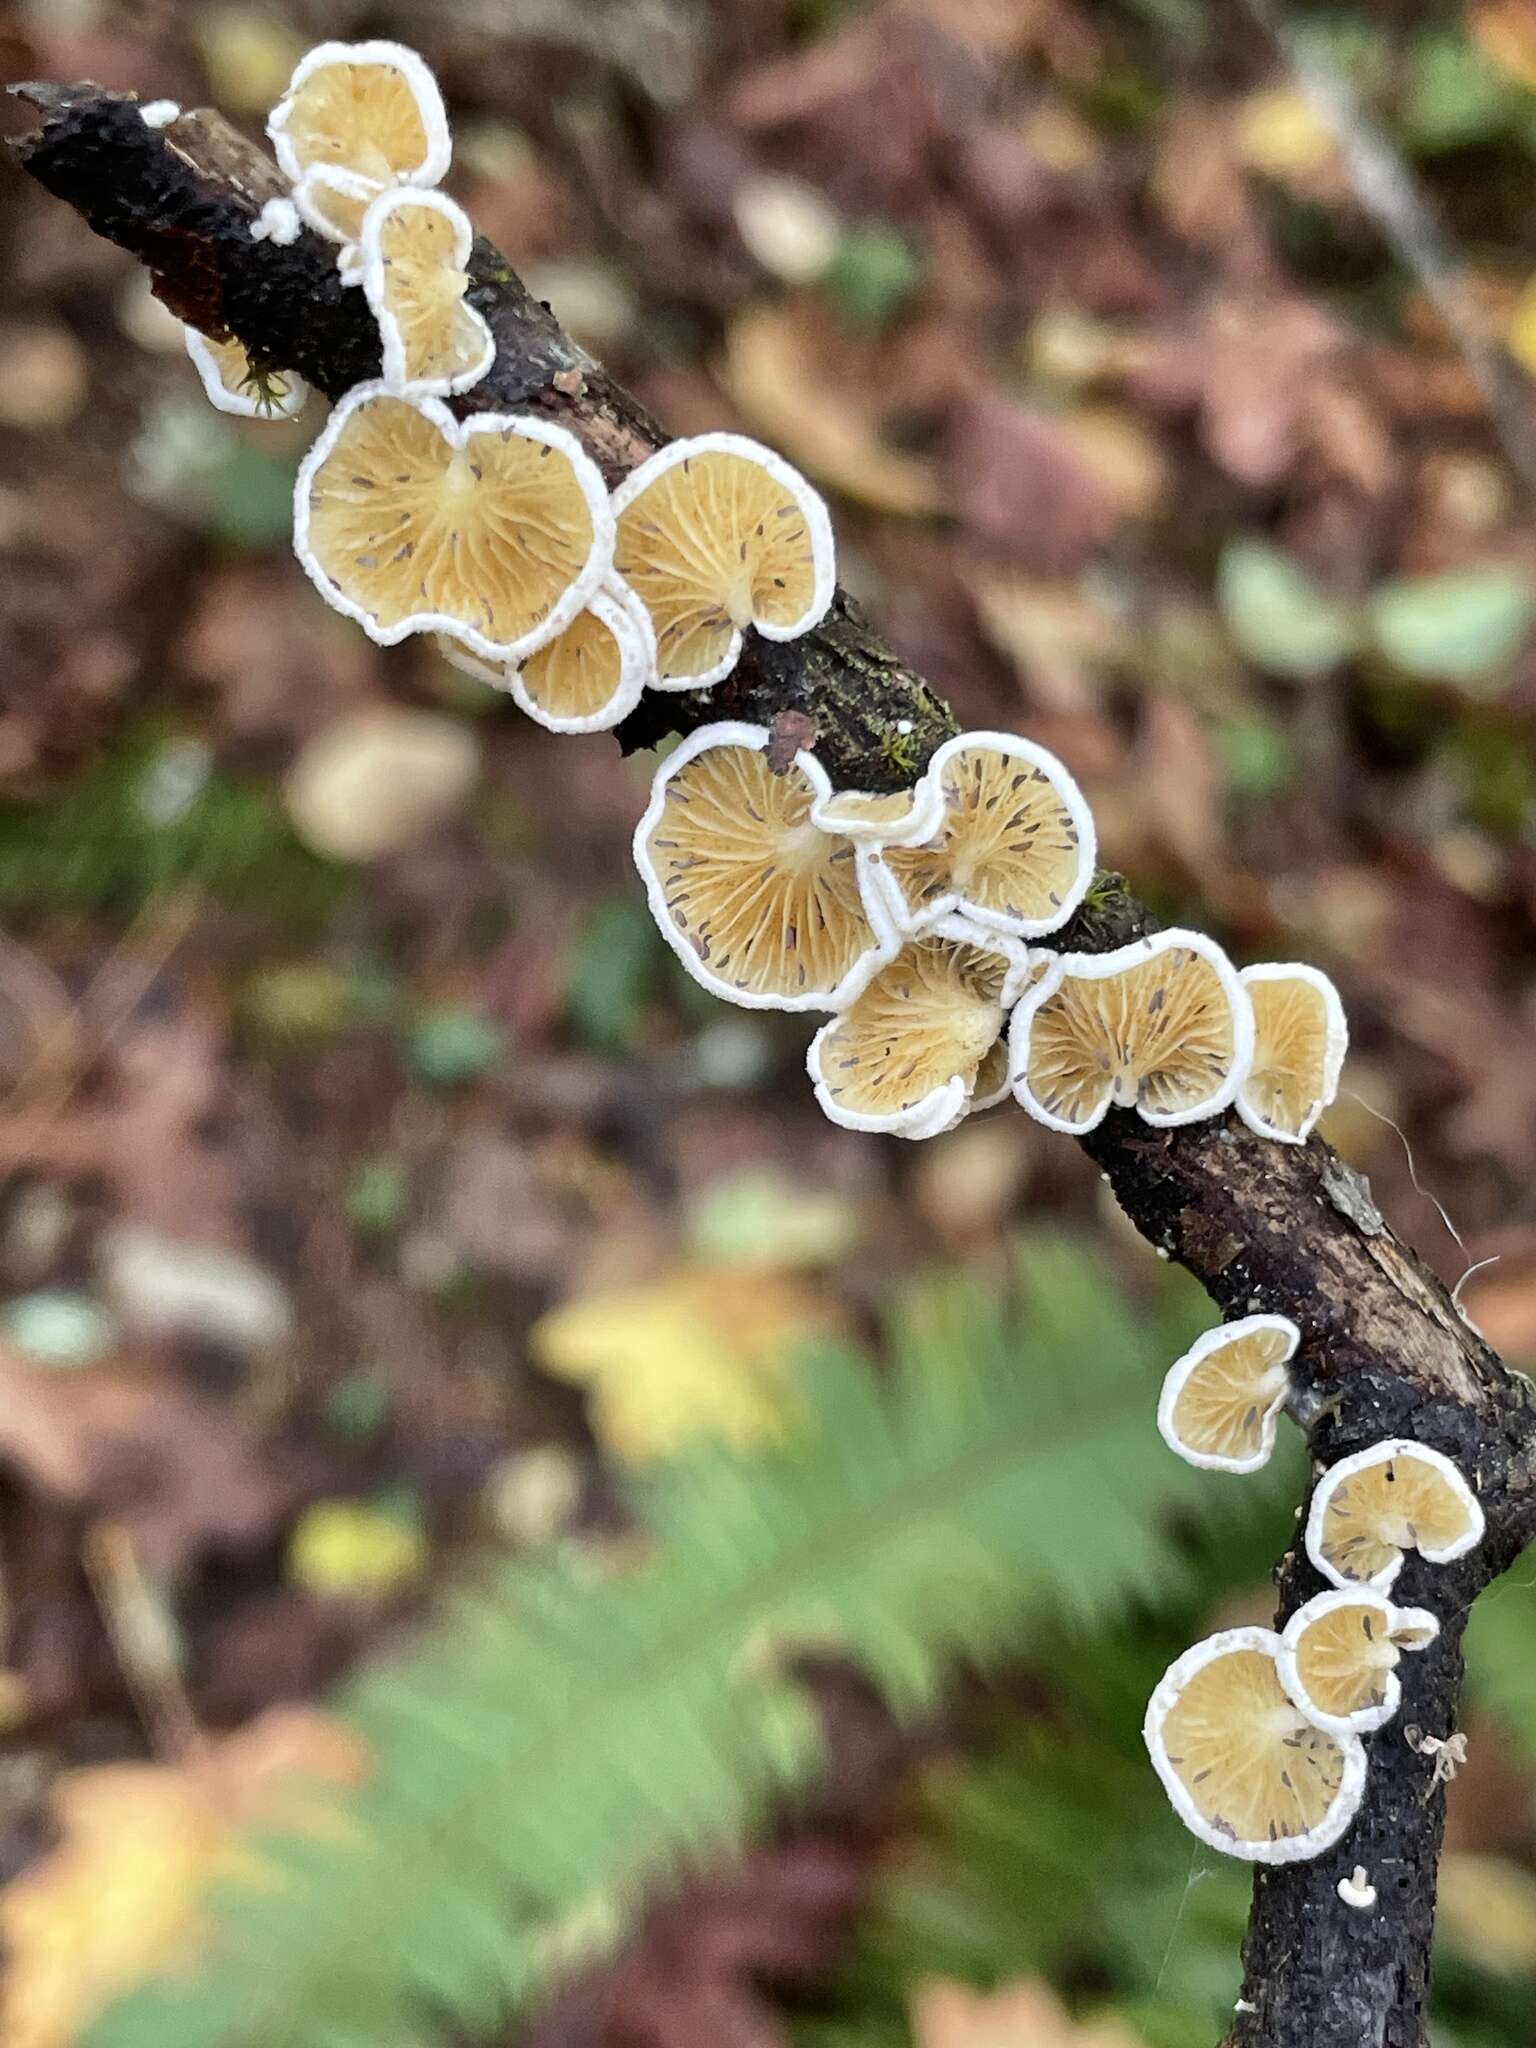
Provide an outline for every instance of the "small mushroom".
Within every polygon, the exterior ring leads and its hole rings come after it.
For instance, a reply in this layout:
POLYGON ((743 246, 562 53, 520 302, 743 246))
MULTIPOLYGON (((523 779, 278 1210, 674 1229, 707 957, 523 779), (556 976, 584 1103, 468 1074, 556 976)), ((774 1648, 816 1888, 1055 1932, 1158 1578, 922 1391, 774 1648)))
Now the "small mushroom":
POLYGON ((749 1007, 795 1010, 839 1008, 894 951, 898 940, 886 921, 872 919, 861 896, 851 842, 821 831, 811 821, 812 806, 830 790, 826 772, 812 754, 801 750, 783 774, 775 774, 766 755, 772 734, 766 727, 728 721, 699 728, 670 755, 657 772, 649 805, 635 833, 634 852, 654 916, 664 936, 694 979, 728 1001, 749 1007))
POLYGON ((1384 1593, 1395 1583, 1406 1551, 1414 1548, 1431 1564, 1451 1562, 1476 1546, 1484 1533, 1484 1515, 1477 1496, 1454 1463, 1438 1451, 1410 1439, 1389 1439, 1334 1464, 1317 1483, 1308 1515, 1305 1538, 1307 1553, 1320 1574, 1342 1588, 1366 1585, 1384 1593))
POLYGON ((1263 1467, 1272 1455, 1278 1417, 1291 1387, 1287 1364, 1299 1345, 1300 1331, 1289 1318, 1272 1314, 1257 1314, 1208 1331, 1168 1370, 1157 1411, 1158 1429, 1171 1449, 1194 1466, 1245 1474, 1263 1467))
POLYGON ((937 751, 922 779, 941 796, 938 830, 922 845, 902 841, 866 845, 859 856, 874 880, 886 889, 893 917, 903 930, 918 930, 953 912, 1015 937, 1037 937, 1060 927, 1078 906, 1093 875, 1096 846, 1092 816, 1071 775, 1049 751, 1013 734, 972 731, 952 739, 937 751))
POLYGON ((238 340, 214 341, 189 324, 183 328, 186 348, 211 403, 220 411, 238 416, 269 419, 294 417, 302 408, 308 395, 308 386, 292 371, 254 369, 243 345, 238 340))
POLYGON ((1381 1727, 1396 1714, 1402 1694, 1396 1667, 1403 1651, 1421 1651, 1437 1638, 1440 1623, 1430 1611, 1420 1608, 1397 1609, 1382 1594, 1364 1586, 1323 1593, 1304 1603, 1282 1631, 1277 1665, 1283 1687, 1299 1709, 1319 1726, 1339 1734, 1365 1733, 1381 1727))
POLYGON ((672 443, 634 470, 613 495, 617 526, 616 567, 651 613, 659 650, 656 688, 691 689, 716 684, 734 668, 749 626, 771 640, 790 641, 812 628, 826 612, 834 591, 834 542, 827 508, 809 484, 775 453, 744 437, 722 433, 672 443))
POLYGON ((390 390, 440 396, 465 392, 485 375, 495 358, 495 343, 485 319, 465 302, 473 230, 465 212, 441 192, 403 187, 386 191, 371 203, 362 221, 359 242, 363 289, 379 326, 383 358, 383 384, 390 390))
POLYGON ((825 830, 838 833, 858 841, 890 846, 915 844, 931 838, 942 823, 944 799, 942 785, 925 776, 907 789, 891 793, 875 793, 856 790, 837 790, 813 809, 813 821, 825 830))
POLYGON ((1251 1069, 1235 1100, 1239 1115, 1257 1135, 1289 1143, 1302 1143, 1323 1111, 1335 1098, 1348 1045, 1348 1029, 1343 1007, 1332 981, 1316 968, 1300 963, 1249 966, 1240 976, 1254 1007, 1255 1047, 1251 1069))
POLYGON ((1197 932, 1172 928, 1103 955, 1066 954, 1024 995, 1012 1017, 1011 1037, 1015 1095, 1027 1112, 1054 1130, 1078 1136, 1097 1127, 1111 1106, 1135 1110, 1149 1125, 1174 1126, 1214 1115, 1230 1105, 1252 1060, 1252 1008, 1236 972, 1216 942, 1197 932))
POLYGON ((362 203, 393 185, 436 186, 444 176, 452 154, 446 110, 434 75, 418 53, 395 42, 378 40, 357 43, 327 42, 309 51, 296 67, 266 126, 280 167, 293 186, 295 201, 308 224, 337 240, 355 240, 362 203))
POLYGON ((1358 1737, 1319 1728, 1299 1710, 1281 1685, 1278 1667, 1280 1638, 1268 1629, 1240 1626, 1198 1643, 1174 1662, 1152 1695, 1143 1729, 1149 1754, 1176 1811, 1193 1834, 1221 1852, 1247 1861, 1280 1864, 1310 1859, 1340 1839, 1358 1810, 1365 1783, 1366 1754, 1358 1737))
POLYGON ((389 645, 417 632, 443 632, 492 661, 522 660, 560 633, 590 601, 611 568, 612 520, 602 476, 573 436, 553 423, 531 418, 478 413, 458 422, 440 399, 402 397, 375 383, 357 386, 340 402, 300 468, 296 484, 294 546, 299 559, 329 604, 358 622, 377 643, 389 645))
POLYGON ((439 635, 438 649, 450 664, 510 694, 529 716, 552 731, 579 733, 609 730, 634 708, 654 667, 654 642, 648 615, 618 577, 610 576, 582 612, 557 636, 520 665, 488 662, 439 635))
POLYGON ((1003 1035, 1007 1012, 1030 974, 1031 962, 1023 944, 953 916, 908 939, 899 951, 813 1040, 806 1063, 820 1103, 830 1120, 853 1129, 922 1139, 947 1131, 969 1111, 978 1089, 995 1087, 996 1069, 989 1059, 1003 1035))

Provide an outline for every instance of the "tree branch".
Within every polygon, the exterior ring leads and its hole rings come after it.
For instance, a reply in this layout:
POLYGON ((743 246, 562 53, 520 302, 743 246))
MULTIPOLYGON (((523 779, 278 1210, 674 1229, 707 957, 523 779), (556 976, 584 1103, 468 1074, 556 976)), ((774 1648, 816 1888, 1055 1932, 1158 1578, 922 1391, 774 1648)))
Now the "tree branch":
MULTIPOLYGON (((1338 1848, 1311 1862, 1259 1872, 1245 1955, 1246 1984, 1230 2040, 1244 2048, 1422 2048, 1442 1804, 1429 1759, 1404 1740, 1409 1726, 1440 1737, 1454 1729, 1461 1681, 1460 1624, 1475 1593, 1511 1560, 1536 1525, 1536 1400, 1461 1317, 1442 1284, 1385 1226, 1363 1181, 1316 1138, 1296 1149, 1259 1140, 1233 1118, 1168 1132, 1116 1111, 1085 1143, 1143 1236, 1196 1275, 1228 1316, 1266 1310, 1289 1314, 1302 1328, 1297 1409, 1321 1466, 1385 1436, 1413 1436, 1452 1456, 1477 1487, 1489 1521, 1485 1545, 1453 1567, 1429 1568, 1411 1554, 1398 1597, 1433 1607, 1446 1624, 1434 1648, 1407 1662, 1401 1716, 1373 1739, 1368 1790, 1357 1821, 1338 1848), (1369 1871, 1379 1898, 1369 1913, 1345 1905, 1336 1886, 1359 1862, 1369 1871)), ((93 86, 14 88, 43 116, 39 130, 11 146, 30 175, 154 271, 156 291, 177 314, 216 338, 235 334, 258 363, 295 370, 332 399, 379 370, 378 340, 362 294, 339 284, 333 246, 306 232, 288 248, 250 237, 262 201, 283 189, 273 164, 215 113, 188 114, 163 131, 146 127, 134 102, 93 86)), ((749 638, 738 671, 712 694, 650 694, 619 733, 628 749, 721 715, 770 724, 783 713, 805 713, 816 725, 815 748, 840 786, 891 789, 909 782, 955 725, 946 704, 885 645, 841 592, 821 628, 792 644, 749 638)), ((459 410, 514 409, 544 414, 576 432, 612 483, 669 437, 566 333, 487 242, 475 242, 470 296, 497 338, 497 361, 459 410)), ((1154 922, 1115 876, 1100 876, 1061 943, 1101 951, 1148 931, 1154 922)), ((1309 1562, 1295 1551, 1279 1567, 1282 1616, 1320 1587, 1309 1562)))

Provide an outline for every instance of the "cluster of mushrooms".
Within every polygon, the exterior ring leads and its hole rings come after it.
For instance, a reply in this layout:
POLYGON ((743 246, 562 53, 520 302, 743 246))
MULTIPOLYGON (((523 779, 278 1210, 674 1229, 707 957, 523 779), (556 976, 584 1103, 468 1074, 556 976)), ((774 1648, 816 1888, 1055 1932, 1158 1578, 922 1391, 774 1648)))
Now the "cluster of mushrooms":
MULTIPOLYGON (((921 1140, 1010 1096, 1050 1129, 1082 1136, 1114 1106, 1166 1127, 1235 1110, 1262 1137, 1299 1145, 1336 1093, 1348 1035, 1338 995, 1324 974, 1299 963, 1236 968, 1198 931, 1168 930, 1105 954, 1055 953, 1036 943, 1067 924, 1090 888, 1096 851, 1093 817, 1068 771, 1044 748, 1008 732, 964 732, 940 748, 914 786, 895 794, 836 788, 812 751, 784 760, 764 726, 718 721, 695 730, 660 766, 633 847, 659 929, 692 976, 727 1002, 826 1015, 807 1059, 820 1106, 837 1124, 921 1140)), ((496 337, 467 298, 472 227, 438 186, 450 163, 449 124, 435 79, 417 54, 391 42, 325 43, 302 59, 268 126, 291 195, 265 204, 252 236, 290 243, 306 227, 336 243, 340 279, 363 293, 379 328, 383 374, 343 397, 300 468, 295 491, 295 552, 323 597, 385 646, 427 632, 448 659, 507 692, 550 729, 581 733, 615 726, 647 690, 706 691, 732 672, 748 631, 788 641, 816 626, 834 597, 834 542, 826 507, 805 480, 766 447, 727 433, 674 442, 610 490, 575 435, 540 417, 450 410, 492 367, 496 337)), ((1253 1861, 1313 1856, 1341 1836, 1361 1800, 1367 1759, 1360 1738, 1396 1712, 1398 1656, 1433 1640, 1438 1621, 1386 1598, 1407 1547, 1436 1562, 1462 1555, 1483 1533, 1477 1498, 1451 1463, 1422 1445, 1390 1440, 1331 1468, 1316 1490, 1306 1532, 1308 1555, 1336 1589, 1307 1602, 1280 1634, 1251 1627, 1221 1633, 1178 1659, 1153 1695, 1144 1732, 1176 1810, 1206 1843, 1253 1861)), ((1300 1333, 1286 1318, 1261 1314, 1209 1333, 1169 1372, 1158 1416, 1163 1435, 1190 1462, 1241 1473, 1269 1457, 1300 1333)), ((216 406, 247 415, 290 416, 306 398, 297 377, 253 366, 239 342, 187 332, 187 347, 216 406)), ((165 126, 178 110, 158 102, 143 118, 165 126)))
MULTIPOLYGON (((1147 1749, 1176 1810, 1194 1835, 1225 1853, 1255 1862, 1282 1863, 1311 1858, 1338 1841, 1352 1820, 1365 1790, 1367 1755, 1360 1738, 1391 1721, 1400 1703, 1400 1655, 1425 1648, 1440 1633, 1436 1615, 1420 1607, 1397 1608, 1388 1596, 1410 1548, 1431 1564, 1446 1564, 1470 1551, 1483 1537, 1484 1517, 1476 1494, 1451 1460, 1412 1440, 1391 1438, 1337 1462, 1317 1482, 1303 1535, 1308 1558, 1332 1588, 1303 1603, 1280 1633, 1257 1627, 1230 1628, 1198 1644, 1175 1661, 1152 1695, 1144 1726, 1147 1749)), ((1292 1394, 1291 1362, 1301 1341, 1298 1327, 1283 1315, 1257 1314, 1208 1331, 1167 1373, 1158 1408, 1158 1428, 1173 1451, 1194 1465, 1240 1474, 1257 1470, 1272 1454, 1279 1416, 1292 1394)), ((1375 1896, 1359 1877, 1339 1889, 1349 1903, 1369 1905, 1375 1896)))

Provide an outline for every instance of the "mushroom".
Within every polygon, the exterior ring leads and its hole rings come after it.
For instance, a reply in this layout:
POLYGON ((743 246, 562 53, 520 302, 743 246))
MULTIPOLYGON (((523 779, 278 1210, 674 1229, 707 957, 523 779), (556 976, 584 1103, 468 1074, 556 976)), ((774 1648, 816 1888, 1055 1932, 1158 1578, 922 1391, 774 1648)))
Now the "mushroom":
POLYGON ((341 401, 299 469, 295 490, 295 551, 327 603, 357 621, 377 643, 389 646, 416 632, 443 632, 492 660, 521 660, 555 637, 591 599, 611 567, 612 522, 601 474, 572 435, 549 421, 482 413, 457 421, 440 399, 401 397, 374 382, 356 387, 341 401))
POLYGON ((1300 1711, 1282 1687, 1278 1669, 1280 1638, 1267 1628, 1241 1627, 1216 1634, 1176 1659, 1152 1695, 1143 1730, 1149 1754, 1175 1809, 1192 1834, 1223 1853, 1253 1862, 1283 1864, 1312 1858, 1342 1837, 1359 1806, 1365 1784, 1366 1754, 1358 1737, 1319 1728, 1300 1711))
POLYGON ((296 67, 266 126, 280 167, 293 186, 295 201, 308 224, 336 240, 354 240, 363 202, 392 185, 436 186, 446 173, 452 152, 446 110, 433 74, 418 53, 395 42, 378 40, 357 43, 327 42, 309 51, 296 67))
POLYGON ((1484 1515, 1476 1495, 1455 1463, 1437 1451, 1410 1439, 1388 1439, 1334 1464, 1317 1483, 1307 1520, 1305 1541, 1308 1555, 1321 1575, 1342 1588, 1363 1584, 1385 1593, 1397 1579, 1407 1549, 1416 1549, 1431 1564, 1451 1562, 1476 1546, 1484 1532, 1484 1515))
POLYGON ((453 666, 511 694, 522 709, 537 722, 556 732, 579 733, 611 729, 636 706, 654 664, 654 643, 649 616, 620 579, 611 575, 569 626, 520 665, 488 662, 439 635, 438 649, 453 666))
POLYGON ((1434 1614, 1423 1608, 1397 1609, 1378 1591, 1360 1587, 1322 1593, 1307 1601, 1291 1618, 1281 1635, 1277 1662, 1281 1683, 1299 1710, 1320 1727, 1341 1735, 1373 1731, 1394 1717, 1400 1704, 1401 1685, 1395 1668, 1403 1651, 1420 1652, 1437 1638, 1440 1624, 1434 1614))
POLYGON ((672 443, 635 469, 614 492, 613 505, 617 523, 616 566, 650 611, 659 648, 658 689, 694 689, 717 683, 734 668, 748 627, 773 640, 790 641, 814 627, 831 603, 834 587, 834 543, 828 511, 818 494, 782 458, 748 438, 722 433, 672 443))
POLYGON ((1278 1416, 1288 1396, 1291 1378, 1286 1368, 1299 1343, 1301 1334, 1292 1320, 1276 1314, 1257 1314, 1208 1331, 1171 1367, 1164 1381, 1157 1412, 1158 1429, 1171 1449, 1193 1466, 1244 1474, 1262 1468, 1273 1453, 1278 1416))
POLYGON ((812 805, 830 791, 826 772, 811 753, 800 751, 784 774, 775 773, 768 758, 769 728, 728 721, 699 728, 658 768, 648 806, 635 832, 634 853, 657 925, 692 976, 721 997, 748 1007, 795 1010, 839 1008, 896 949, 896 935, 879 916, 872 920, 861 897, 852 844, 818 829, 811 821, 812 805))
POLYGON ((898 952, 813 1039, 806 1061, 821 1107, 831 1120, 849 1128, 922 1139, 947 1131, 968 1112, 978 1089, 995 1087, 996 1068, 988 1063, 1003 1032, 1007 1013, 1028 977, 1032 965, 1023 944, 953 916, 908 939, 898 952))
POLYGON ((1253 1011, 1236 972, 1216 942, 1197 932, 1172 928, 1102 955, 1066 954, 1027 992, 1014 1013, 1011 1035, 1015 1095, 1027 1112, 1054 1130, 1078 1136, 1097 1127, 1111 1106, 1135 1110, 1148 1124, 1171 1127, 1213 1115, 1230 1105, 1247 1072, 1252 1053, 1253 1011))
POLYGON ((242 343, 232 337, 227 341, 214 341, 189 324, 183 328, 186 348, 211 403, 220 411, 238 416, 269 419, 294 417, 303 407, 309 388, 294 372, 255 369, 242 343))
POLYGON ((843 834, 852 839, 887 845, 910 845, 931 838, 943 820, 943 788, 925 776, 906 789, 887 794, 853 790, 836 791, 813 808, 812 820, 824 830, 843 834))
POLYGON ((1235 1106, 1245 1123, 1258 1135, 1289 1143, 1303 1143, 1323 1110, 1334 1100, 1348 1044, 1348 1026, 1337 990, 1325 974, 1304 963, 1251 965, 1239 976, 1252 1001, 1255 1020, 1255 1050, 1250 1072, 1237 1094, 1235 1106))
POLYGON ((1015 937, 1040 936, 1061 926, 1080 903, 1093 874, 1096 846, 1092 816, 1069 772, 1049 751, 1013 734, 972 731, 948 741, 936 752, 923 778, 940 796, 939 826, 927 843, 866 844, 859 857, 876 883, 885 889, 893 917, 903 930, 917 930, 953 912, 1015 937))
POLYGON ((392 390, 440 396, 464 392, 484 376, 495 358, 495 341, 483 316, 464 302, 473 232, 467 214, 443 193, 404 187, 383 192, 366 210, 359 237, 362 285, 378 324, 382 343, 384 385, 392 390))

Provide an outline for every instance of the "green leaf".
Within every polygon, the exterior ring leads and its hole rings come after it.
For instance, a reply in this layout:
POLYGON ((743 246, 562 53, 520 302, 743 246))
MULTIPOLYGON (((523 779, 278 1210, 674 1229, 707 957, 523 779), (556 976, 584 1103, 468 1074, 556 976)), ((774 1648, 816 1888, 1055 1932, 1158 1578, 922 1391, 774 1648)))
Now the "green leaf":
POLYGON ((1515 94, 1481 50, 1463 31, 1448 28, 1428 31, 1415 39, 1409 48, 1407 76, 1399 109, 1399 121, 1409 141, 1422 152, 1431 153, 1452 150, 1495 137, 1508 123, 1515 94))
MULTIPOLYGON (((804 1433, 759 1460, 714 1448, 667 1472, 637 1504, 650 1540, 624 1569, 573 1572, 557 1563, 513 1565, 452 1604, 427 1642, 356 1679, 342 1704, 374 1752, 375 1768, 343 1831, 279 1850, 287 1881, 229 1896, 215 1961, 205 1971, 134 1995, 88 2031, 85 2048, 386 2048, 489 2032, 577 1958, 623 1933, 656 1885, 735 1846, 767 1817, 780 1790, 813 1779, 824 1763, 819 1723, 790 1693, 796 1644, 843 1645, 905 1720, 926 1715, 956 1662, 989 1667, 1052 1628, 1060 1642, 1189 1582, 1188 1532, 1211 1518, 1271 1510, 1270 1546, 1284 1540, 1285 1507, 1261 1482, 1223 1490, 1164 1452, 1150 1423, 1159 1375, 1186 1336, 1188 1318, 1129 1311, 1094 1252, 1054 1237, 1027 1248, 1011 1305, 956 1277, 915 1290, 893 1322, 887 1375, 854 1352, 823 1353, 804 1376, 804 1433)), ((1137 1801, 1159 1798, 1150 1773, 1136 1763, 1137 1801)))
POLYGON ((1270 673, 1300 679, 1323 676, 1356 653, 1360 639, 1356 608, 1330 596, 1293 556, 1263 540, 1238 537, 1224 547, 1217 573, 1217 600, 1235 644, 1246 657, 1270 673))
POLYGON ((593 905, 580 930, 567 974, 566 1005, 573 1030, 584 1043, 597 1050, 625 1050, 633 1044, 643 1017, 646 998, 660 966, 664 945, 644 904, 628 893, 605 898, 593 905))
POLYGON ((417 1074, 428 1084, 444 1088, 459 1087, 485 1076, 507 1052, 505 1034, 494 1021, 473 1010, 446 1005, 421 1014, 410 1035, 410 1059, 417 1074))
POLYGON ((1415 679, 1453 683, 1480 694, 1500 685, 1525 645, 1536 616, 1536 584, 1515 568, 1491 566, 1397 580, 1379 587, 1368 603, 1368 622, 1376 648, 1398 672, 1415 679))
POLYGON ((892 323, 914 293, 923 275, 923 260, 916 246, 904 232, 889 223, 875 221, 850 224, 843 234, 837 253, 820 283, 845 322, 852 327, 876 331, 892 323))

